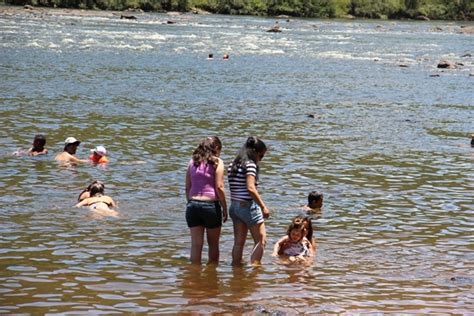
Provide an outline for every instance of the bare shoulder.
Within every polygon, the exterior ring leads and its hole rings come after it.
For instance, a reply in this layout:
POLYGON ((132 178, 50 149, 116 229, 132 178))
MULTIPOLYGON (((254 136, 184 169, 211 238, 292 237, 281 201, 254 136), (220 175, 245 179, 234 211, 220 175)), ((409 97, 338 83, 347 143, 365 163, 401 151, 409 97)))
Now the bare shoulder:
POLYGON ((62 162, 70 161, 73 156, 68 153, 64 151, 65 152, 62 152, 56 155, 55 158, 56 161, 64 161, 62 162))

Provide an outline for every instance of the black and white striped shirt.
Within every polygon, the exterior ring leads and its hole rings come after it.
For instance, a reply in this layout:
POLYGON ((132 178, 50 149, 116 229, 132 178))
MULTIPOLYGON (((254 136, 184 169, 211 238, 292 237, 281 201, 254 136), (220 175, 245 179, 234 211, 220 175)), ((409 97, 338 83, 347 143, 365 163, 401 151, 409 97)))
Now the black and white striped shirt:
POLYGON ((232 166, 232 162, 228 168, 228 179, 231 196, 231 200, 240 200, 238 201, 253 200, 249 193, 247 189, 246 177, 249 175, 253 175, 256 179, 255 185, 257 186, 258 178, 257 167, 254 161, 248 160, 244 167, 240 166, 239 167, 236 174, 231 174, 232 166))

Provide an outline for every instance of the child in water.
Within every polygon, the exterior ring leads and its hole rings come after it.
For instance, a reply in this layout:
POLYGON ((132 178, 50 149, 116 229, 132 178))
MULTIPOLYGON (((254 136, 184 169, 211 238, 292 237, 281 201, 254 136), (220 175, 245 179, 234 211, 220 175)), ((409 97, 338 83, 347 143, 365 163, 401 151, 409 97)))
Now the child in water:
POLYGON ((323 205, 323 197, 324 199, 323 193, 317 191, 313 191, 309 193, 308 198, 308 204, 303 207, 304 211, 308 214, 321 215, 321 209, 323 205))
POLYGON ((302 218, 295 218, 289 226, 287 231, 287 235, 283 237, 275 244, 273 256, 284 256, 288 258, 290 262, 304 262, 309 257, 313 256, 313 247, 310 241, 306 238, 307 232, 305 228, 305 224, 302 218))
POLYGON ((97 164, 104 164, 109 162, 108 158, 106 156, 107 151, 106 150, 104 146, 97 146, 97 147, 91 150, 91 154, 89 157, 89 159, 92 163, 97 164))
POLYGON ((32 146, 28 151, 22 150, 20 149, 12 153, 13 156, 23 156, 27 155, 30 156, 34 156, 43 155, 48 153, 48 150, 44 147, 46 143, 46 139, 43 135, 40 134, 36 135, 33 141, 32 146))
POLYGON ((39 134, 37 135, 36 135, 33 141, 32 148, 31 147, 28 151, 28 155, 33 156, 43 155, 48 153, 48 150, 44 147, 46 143, 46 139, 43 135, 39 134))

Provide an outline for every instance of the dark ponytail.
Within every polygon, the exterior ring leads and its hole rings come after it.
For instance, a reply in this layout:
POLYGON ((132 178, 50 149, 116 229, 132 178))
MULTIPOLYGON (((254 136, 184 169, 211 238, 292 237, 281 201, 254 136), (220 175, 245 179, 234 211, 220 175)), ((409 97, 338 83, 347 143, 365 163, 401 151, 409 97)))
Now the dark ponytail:
POLYGON ((257 158, 260 154, 261 158, 267 150, 267 148, 264 142, 258 138, 254 136, 247 137, 247 139, 243 147, 239 151, 237 155, 232 164, 230 172, 235 175, 240 167, 245 167, 246 163, 250 160, 257 164, 257 158))

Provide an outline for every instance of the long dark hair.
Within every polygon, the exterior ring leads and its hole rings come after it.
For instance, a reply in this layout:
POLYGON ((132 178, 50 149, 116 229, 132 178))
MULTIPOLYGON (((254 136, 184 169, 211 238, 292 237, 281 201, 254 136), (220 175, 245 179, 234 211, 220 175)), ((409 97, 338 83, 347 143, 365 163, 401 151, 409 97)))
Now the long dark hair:
POLYGON ((104 193, 105 187, 103 183, 98 181, 97 182, 91 185, 90 192, 90 197, 94 197, 96 195, 103 195, 104 193))
POLYGON ((92 195, 91 191, 93 186, 97 187, 96 188, 101 186, 102 188, 102 195, 105 188, 105 185, 101 182, 97 180, 95 180, 90 183, 92 184, 89 184, 87 188, 86 188, 79 194, 78 199, 79 203, 81 201, 81 197, 83 193, 88 192, 89 192, 89 196, 91 197, 92 195))
POLYGON ((298 215, 293 219, 292 223, 298 224, 300 223, 304 224, 304 222, 306 222, 308 223, 308 227, 306 231, 306 237, 311 243, 312 241, 313 235, 313 231, 312 220, 310 216, 298 215))
POLYGON ((92 185, 93 185, 99 182, 98 180, 94 180, 91 184, 89 184, 87 188, 86 188, 79 194, 78 199, 79 203, 81 201, 81 197, 83 193, 88 192, 90 192, 92 185))
POLYGON ((262 158, 267 150, 267 148, 264 142, 258 138, 254 136, 250 136, 246 141, 243 147, 239 151, 237 155, 232 164, 230 171, 232 174, 236 174, 239 168, 240 167, 244 167, 247 162, 250 161, 257 163, 257 157, 260 155, 262 158))
POLYGON ((194 151, 192 157, 195 166, 199 166, 203 162, 207 164, 213 165, 217 165, 218 161, 218 157, 222 148, 222 144, 220 140, 217 136, 211 136, 213 137, 208 137, 202 140, 194 151))

